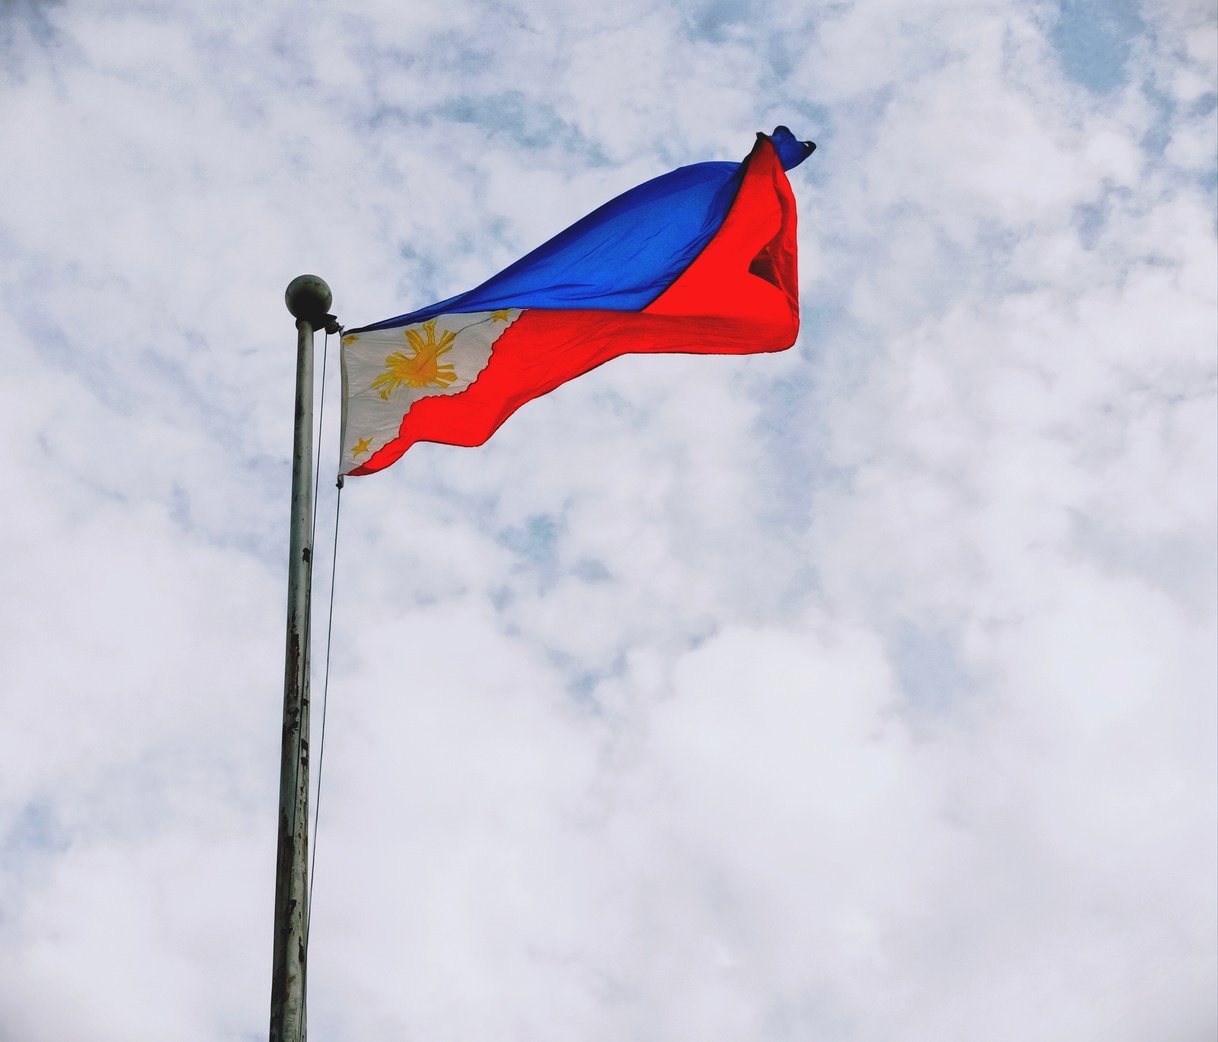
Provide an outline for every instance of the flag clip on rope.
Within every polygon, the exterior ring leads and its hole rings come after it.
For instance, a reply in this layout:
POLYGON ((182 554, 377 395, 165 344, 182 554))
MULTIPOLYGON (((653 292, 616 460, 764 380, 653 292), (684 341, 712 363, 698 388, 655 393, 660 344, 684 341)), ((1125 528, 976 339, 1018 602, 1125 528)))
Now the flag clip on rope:
POLYGON ((741 163, 707 162, 681 168, 647 182, 610 201, 473 290, 395 318, 342 332, 342 421, 340 475, 368 475, 394 463, 415 442, 426 441, 469 446, 482 445, 519 406, 624 353, 743 354, 784 350, 796 342, 799 324, 795 201, 786 175, 816 148, 780 125, 771 135, 759 134, 751 154, 741 163))

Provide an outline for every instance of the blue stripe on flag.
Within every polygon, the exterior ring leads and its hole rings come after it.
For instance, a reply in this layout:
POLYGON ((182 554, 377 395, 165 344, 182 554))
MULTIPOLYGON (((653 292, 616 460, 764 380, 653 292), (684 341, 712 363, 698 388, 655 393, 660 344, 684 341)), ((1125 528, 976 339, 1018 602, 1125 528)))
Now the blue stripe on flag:
POLYGON ((718 230, 739 188, 742 164, 711 161, 686 167, 653 179, 613 199, 476 288, 414 312, 364 327, 367 331, 416 323, 439 314, 514 308, 583 309, 638 311, 656 299, 702 250, 718 230))
MULTIPOLYGON (((655 301, 693 261, 719 230, 734 201, 745 170, 746 163, 708 162, 683 167, 651 180, 615 198, 474 289, 412 312, 347 332, 352 333, 410 325, 444 313, 461 313, 509 308, 580 309, 639 311, 655 301)), ((815 146, 796 139, 786 127, 780 127, 770 136, 783 167, 789 169, 803 161, 815 146)))

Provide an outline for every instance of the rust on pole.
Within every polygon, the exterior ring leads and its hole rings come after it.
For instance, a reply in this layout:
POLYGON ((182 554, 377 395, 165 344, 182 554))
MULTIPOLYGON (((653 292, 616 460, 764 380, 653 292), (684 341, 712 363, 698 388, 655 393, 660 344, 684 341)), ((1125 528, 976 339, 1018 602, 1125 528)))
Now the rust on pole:
POLYGON ((300 1042, 304 1032, 306 953, 308 918, 307 844, 308 840, 310 617, 312 560, 312 482, 313 344, 314 330, 333 321, 328 311, 332 298, 328 285, 318 277, 306 274, 291 281, 285 295, 286 305, 295 318, 298 334, 288 579, 288 595, 276 878, 270 1025, 270 1042, 300 1042))

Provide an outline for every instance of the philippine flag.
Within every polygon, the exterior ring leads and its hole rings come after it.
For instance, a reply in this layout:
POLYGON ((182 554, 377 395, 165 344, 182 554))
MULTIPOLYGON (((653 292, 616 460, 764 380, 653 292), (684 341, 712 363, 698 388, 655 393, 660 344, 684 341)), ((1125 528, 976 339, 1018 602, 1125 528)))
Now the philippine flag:
POLYGON ((621 354, 670 352, 740 354, 783 350, 795 343, 799 325, 795 203, 785 172, 802 162, 816 147, 780 126, 770 135, 759 134, 754 150, 742 163, 710 162, 680 168, 618 196, 475 289, 408 314, 345 332, 342 338, 343 408, 341 474, 363 475, 384 469, 419 440, 474 447, 483 443, 521 405, 621 354))

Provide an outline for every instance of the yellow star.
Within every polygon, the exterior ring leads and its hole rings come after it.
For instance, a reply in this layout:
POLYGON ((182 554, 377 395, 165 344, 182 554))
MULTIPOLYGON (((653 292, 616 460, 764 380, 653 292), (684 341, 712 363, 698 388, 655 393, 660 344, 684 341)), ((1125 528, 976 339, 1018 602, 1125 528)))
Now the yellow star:
POLYGON ((358 440, 352 451, 352 456, 357 457, 370 451, 370 438, 364 438, 358 440))
POLYGON ((355 342, 360 338, 355 334, 348 334, 341 339, 344 346, 349 346, 355 342))
POLYGON ((510 309, 502 309, 500 310, 494 310, 492 314, 492 322, 507 322, 509 319, 509 313, 510 309))

